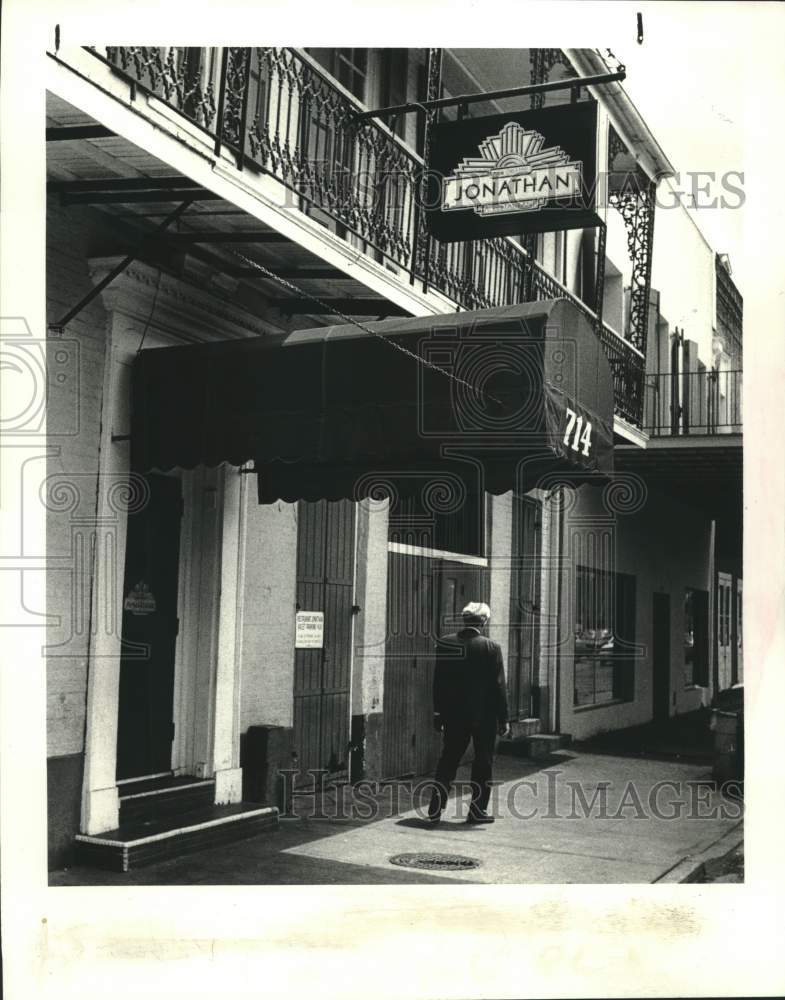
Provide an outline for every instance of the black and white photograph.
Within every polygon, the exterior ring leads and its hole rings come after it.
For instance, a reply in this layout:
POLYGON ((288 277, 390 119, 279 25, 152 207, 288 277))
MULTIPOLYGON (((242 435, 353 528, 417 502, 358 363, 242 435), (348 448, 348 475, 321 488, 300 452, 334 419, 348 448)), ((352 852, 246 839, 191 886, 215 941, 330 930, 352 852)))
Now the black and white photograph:
MULTIPOLYGON (((419 981, 378 966, 363 996, 685 995, 743 995, 754 951, 769 955, 782 929, 773 875, 749 853, 780 815, 775 716, 758 716, 781 701, 782 636, 782 457, 774 409, 782 404, 781 314, 762 325, 761 287, 782 305, 781 198, 775 165, 766 184, 750 171, 752 136, 776 126, 784 78, 771 43, 783 27, 782 7, 753 4, 571 4, 551 3, 549 31, 526 30, 545 5, 507 9, 493 30, 452 23, 459 11, 485 22, 492 10, 437 7, 399 6, 386 33, 382 6, 364 32, 322 10, 316 31, 307 6, 265 33, 265 4, 210 7, 204 28, 120 3, 110 25, 77 4, 28 12, 40 50, 27 72, 36 96, 4 86, 2 379, 4 577, 4 880, 15 860, 35 874, 36 895, 4 894, 3 937, 17 916, 30 920, 36 957, 30 996, 75 996, 137 962, 153 995, 201 995, 229 969, 239 995, 305 995, 304 966, 255 989, 229 959, 246 949, 263 977, 262 953, 295 918, 325 922, 310 947, 349 947, 328 914, 359 892, 355 921, 407 920, 438 938, 438 905, 477 932, 486 892, 525 915, 488 918, 494 934, 551 935, 516 979, 464 983, 457 968, 419 981), (705 979, 655 978, 658 934, 678 955, 718 935, 705 979), (630 948, 610 981, 592 943, 606 922, 630 948), (746 911, 761 919, 743 963, 724 951, 746 911), (219 925, 219 902, 232 912, 218 932, 162 932, 164 916, 219 925), (595 910, 582 931, 560 907, 565 886, 595 910), (761 193, 772 199, 771 231, 749 236, 761 193), (165 987, 178 960, 197 980, 165 987), (97 943, 115 918, 132 928, 97 943), (24 123, 23 157, 7 150, 24 123)), ((21 40, 22 4, 9 3, 10 39, 21 40)), ((772 966, 758 993, 784 986, 772 966)))

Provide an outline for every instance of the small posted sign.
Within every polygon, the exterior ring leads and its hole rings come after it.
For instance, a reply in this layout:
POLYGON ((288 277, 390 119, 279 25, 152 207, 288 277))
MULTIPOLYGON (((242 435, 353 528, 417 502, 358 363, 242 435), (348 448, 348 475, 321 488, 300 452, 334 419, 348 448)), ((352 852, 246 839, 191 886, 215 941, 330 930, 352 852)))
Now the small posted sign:
POLYGON ((323 648, 324 624, 324 613, 313 611, 297 611, 296 616, 295 649, 323 648))

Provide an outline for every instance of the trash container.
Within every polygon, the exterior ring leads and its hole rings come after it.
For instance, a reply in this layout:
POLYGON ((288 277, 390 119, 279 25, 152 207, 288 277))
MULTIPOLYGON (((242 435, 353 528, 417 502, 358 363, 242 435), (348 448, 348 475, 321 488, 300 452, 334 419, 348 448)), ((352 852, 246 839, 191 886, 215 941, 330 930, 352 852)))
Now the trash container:
POLYGON ((712 705, 710 726, 714 734, 714 747, 715 753, 714 776, 717 781, 744 780, 744 712, 743 685, 738 685, 717 694, 712 705))

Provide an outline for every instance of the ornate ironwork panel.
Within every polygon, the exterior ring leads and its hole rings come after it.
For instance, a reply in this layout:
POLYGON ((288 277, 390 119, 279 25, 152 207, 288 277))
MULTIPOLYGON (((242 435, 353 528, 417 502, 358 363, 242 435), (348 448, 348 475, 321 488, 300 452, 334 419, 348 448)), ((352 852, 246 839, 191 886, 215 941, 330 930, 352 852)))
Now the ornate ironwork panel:
POLYGON ((216 50, 188 47, 113 46, 106 48, 106 60, 126 76, 208 130, 212 128, 216 114, 215 91, 212 75, 216 50))
POLYGON ((621 191, 609 191, 609 201, 621 214, 626 227, 628 252, 632 264, 631 295, 628 339, 645 355, 646 351, 648 328, 648 311, 650 295, 656 182, 652 182, 643 190, 632 184, 621 191))
MULTIPOLYGON (((414 270, 420 273, 426 289, 434 257, 433 252, 434 246, 424 222, 423 206, 427 195, 427 177, 431 156, 433 129, 439 114, 434 108, 424 112, 423 131, 423 173, 418 191, 419 199, 416 211, 414 270)), ((440 48, 428 48, 425 101, 435 101, 440 97, 443 54, 440 48)), ((440 260, 446 255, 440 249, 437 254, 440 260)))
MULTIPOLYGON (((540 84, 549 82, 550 73, 556 65, 562 65, 568 71, 567 76, 578 76, 563 50, 558 48, 535 48, 530 50, 530 84, 540 84)), ((544 94, 530 94, 530 106, 533 110, 543 108, 544 94)), ((577 97, 580 96, 581 88, 577 88, 577 97)))

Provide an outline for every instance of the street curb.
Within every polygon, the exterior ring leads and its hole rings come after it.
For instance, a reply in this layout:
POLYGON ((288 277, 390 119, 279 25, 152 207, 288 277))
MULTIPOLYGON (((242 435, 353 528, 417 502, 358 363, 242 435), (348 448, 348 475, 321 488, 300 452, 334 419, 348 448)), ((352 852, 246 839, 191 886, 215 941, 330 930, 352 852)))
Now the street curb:
POLYGON ((723 857, 744 843, 743 819, 702 852, 685 857, 672 868, 654 880, 654 884, 696 883, 702 878, 707 863, 723 857))

